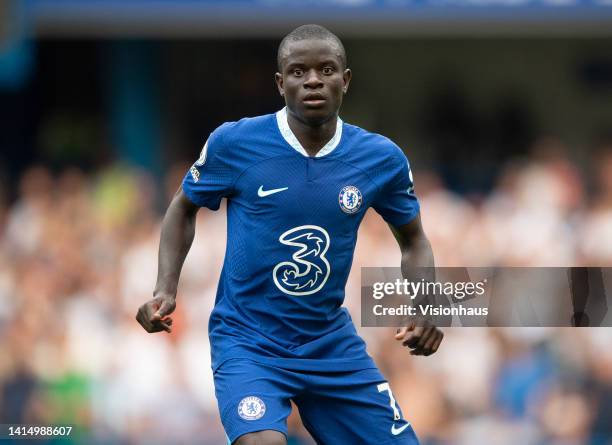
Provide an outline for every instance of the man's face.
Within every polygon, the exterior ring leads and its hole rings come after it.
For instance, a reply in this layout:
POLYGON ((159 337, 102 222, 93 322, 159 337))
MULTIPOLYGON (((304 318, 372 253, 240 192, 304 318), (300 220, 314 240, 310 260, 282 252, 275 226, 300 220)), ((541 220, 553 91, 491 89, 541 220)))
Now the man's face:
POLYGON ((320 125, 335 117, 342 103, 343 94, 347 91, 351 75, 350 70, 344 68, 339 49, 333 42, 319 39, 304 40, 288 42, 282 54, 281 64, 282 72, 275 75, 278 88, 280 93, 284 98, 289 111, 299 120, 310 125, 320 125))

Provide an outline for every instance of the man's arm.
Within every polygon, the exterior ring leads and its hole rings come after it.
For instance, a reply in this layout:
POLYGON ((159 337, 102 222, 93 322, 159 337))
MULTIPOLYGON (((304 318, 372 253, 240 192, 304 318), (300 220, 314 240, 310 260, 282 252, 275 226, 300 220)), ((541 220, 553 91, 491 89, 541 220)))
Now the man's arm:
POLYGON ((188 199, 180 188, 175 195, 168 208, 162 223, 161 236, 158 257, 158 271, 157 282, 153 293, 154 298, 143 304, 138 310, 136 318, 146 331, 150 333, 162 331, 171 332, 172 319, 167 316, 174 311, 176 305, 175 301, 180 274, 183 263, 194 239, 196 215, 199 208, 188 199))
MULTIPOLYGON (((400 226, 390 226, 393 233, 400 247, 402 256, 401 262, 402 276, 409 281, 419 281, 423 278, 427 281, 433 281, 435 277, 433 253, 429 242, 423 230, 419 214, 410 223, 400 226)), ((406 327, 398 329, 394 339, 401 341, 403 345, 409 347, 412 355, 430 355, 436 352, 445 334, 427 319, 412 319, 406 327)))
POLYGON ((391 229, 400 247, 402 255, 401 266, 403 276, 410 275, 412 267, 434 267, 434 260, 431 246, 423 230, 419 213, 410 223, 398 227, 390 226, 391 229))

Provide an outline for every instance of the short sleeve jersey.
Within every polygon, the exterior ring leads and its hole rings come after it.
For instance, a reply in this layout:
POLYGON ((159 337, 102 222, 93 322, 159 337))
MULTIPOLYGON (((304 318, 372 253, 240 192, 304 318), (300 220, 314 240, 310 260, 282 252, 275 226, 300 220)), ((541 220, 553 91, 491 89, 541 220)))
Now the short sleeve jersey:
POLYGON ((312 158, 308 155, 290 129, 285 108, 277 113, 223 124, 210 135, 198 159, 186 174, 182 185, 184 193, 195 205, 217 210, 223 198, 227 199, 227 243, 224 264, 209 325, 213 369, 230 358, 249 358, 259 362, 300 370, 354 370, 375 367, 343 304, 345 286, 352 262, 358 228, 368 208, 372 207, 391 225, 400 226, 411 222, 419 212, 408 161, 401 149, 388 139, 338 120, 335 136, 312 158))

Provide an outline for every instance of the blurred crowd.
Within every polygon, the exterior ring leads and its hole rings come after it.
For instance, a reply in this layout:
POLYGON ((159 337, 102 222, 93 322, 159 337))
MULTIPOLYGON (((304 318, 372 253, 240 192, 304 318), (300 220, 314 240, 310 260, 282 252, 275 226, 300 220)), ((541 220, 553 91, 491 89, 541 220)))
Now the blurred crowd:
MULTIPOLYGON (((64 443, 121 444, 187 444, 220 445, 225 439, 217 411, 211 374, 207 326, 225 249, 225 212, 199 211, 196 238, 183 270, 172 334, 147 334, 134 319, 138 306, 151 297, 156 275, 161 208, 171 199, 188 165, 171 167, 162 186, 146 173, 116 164, 88 175, 73 167, 55 173, 42 166, 32 167, 21 175, 16 201, 0 195, 0 423, 73 424, 78 432, 64 443)), ((393 341, 393 331, 387 328, 359 328, 372 355, 391 384, 395 397, 425 445, 471 444, 612 445, 612 330, 608 328, 448 328, 439 352, 431 357, 412 357, 393 341)), ((592 168, 586 172, 566 157, 559 141, 541 140, 528 158, 508 162, 491 193, 463 197, 450 191, 433 171, 414 170, 416 191, 421 201, 423 224, 433 247, 437 266, 541 266, 612 265, 612 145, 594 152, 592 168)), ((361 226, 346 302, 358 325, 360 266, 398 266, 400 252, 386 224, 371 210, 361 226)), ((291 444, 312 444, 294 411, 290 419, 291 444)))

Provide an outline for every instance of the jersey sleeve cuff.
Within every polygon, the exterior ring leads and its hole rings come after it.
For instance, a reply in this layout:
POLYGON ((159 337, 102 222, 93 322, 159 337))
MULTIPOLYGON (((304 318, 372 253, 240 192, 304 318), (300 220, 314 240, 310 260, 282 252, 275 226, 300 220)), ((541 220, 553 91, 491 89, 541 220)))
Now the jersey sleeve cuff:
POLYGON ((414 220, 418 216, 420 212, 420 206, 415 208, 411 213, 398 215, 391 217, 383 217, 384 220, 389 224, 395 227, 399 227, 408 224, 414 220))
POLYGON ((205 207, 205 205, 199 201, 193 192, 190 188, 184 186, 184 183, 182 187, 183 192, 188 199, 195 205, 199 207, 205 207))

